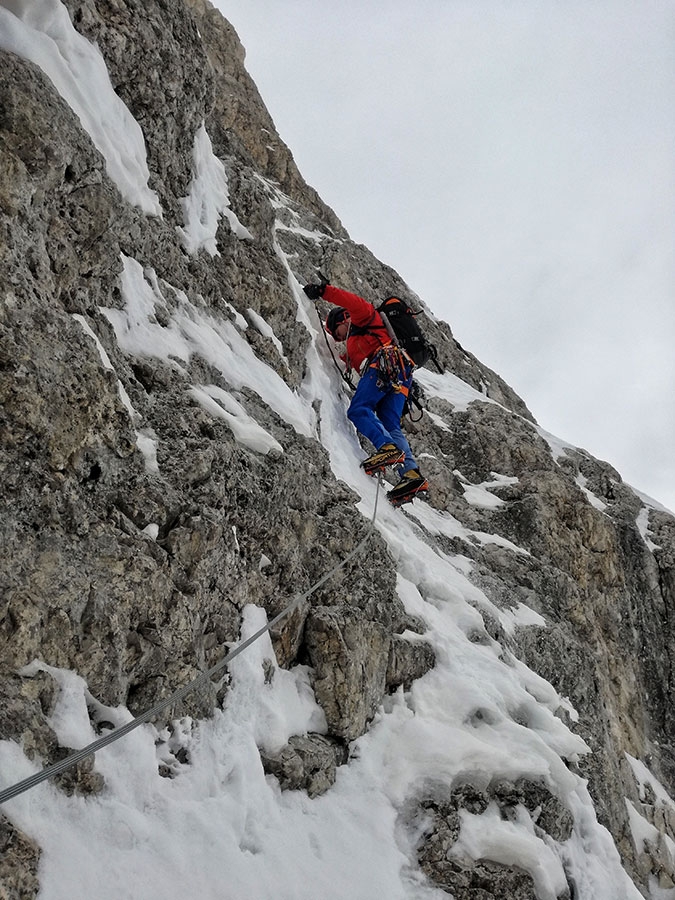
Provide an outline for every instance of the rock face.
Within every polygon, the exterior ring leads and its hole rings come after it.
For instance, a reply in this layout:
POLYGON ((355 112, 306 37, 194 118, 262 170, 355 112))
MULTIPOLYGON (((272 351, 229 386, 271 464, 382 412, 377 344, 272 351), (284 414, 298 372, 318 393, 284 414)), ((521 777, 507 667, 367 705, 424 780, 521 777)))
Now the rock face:
MULTIPOLYGON (((527 872, 511 867, 500 866, 487 860, 476 863, 464 855, 459 843, 462 813, 472 816, 485 814, 489 810, 506 823, 523 816, 531 818, 533 830, 558 842, 565 842, 572 834, 572 814, 544 787, 524 781, 515 784, 500 782, 482 791, 470 785, 457 786, 446 802, 435 799, 422 800, 421 807, 427 814, 424 836, 420 846, 419 857, 421 867, 432 879, 459 900, 489 900, 506 897, 516 900, 537 900, 538 894, 532 878, 527 872)), ((557 896, 562 900, 569 900, 569 892, 565 890, 557 896)))
MULTIPOLYGON (((303 386, 311 338, 293 293, 320 268, 337 284, 372 299, 391 292, 421 303, 398 275, 350 240, 336 216, 302 179, 243 66, 244 52, 232 27, 204 0, 67 0, 71 27, 101 50, 112 87, 143 129, 151 188, 160 200, 161 218, 123 199, 104 158, 72 109, 37 65, 10 52, 0 52, 0 364, 3 567, 0 572, 0 737, 21 741, 27 754, 47 765, 64 755, 48 722, 57 686, 45 670, 27 677, 23 669, 34 659, 80 674, 99 703, 140 713, 218 661, 239 633, 242 609, 252 602, 274 615, 347 556, 370 531, 351 490, 336 478, 316 434, 322 410, 310 422, 294 411, 292 399, 303 386), (214 236, 217 252, 188 250, 184 239, 196 136, 204 123, 229 191, 214 236), (222 349, 267 369, 270 386, 289 413, 283 417, 244 367, 226 369, 222 349), (125 343, 124 322, 133 314, 144 323, 146 344, 125 343), (207 320, 222 337, 222 346, 210 354, 198 335, 207 320), (129 312, 130 283, 148 305, 129 312), (253 439, 248 415, 265 431, 253 439)), ((500 535, 502 545, 426 533, 425 540, 472 560, 472 579, 499 609, 530 608, 548 627, 519 626, 509 633, 483 610, 486 632, 569 699, 579 717, 574 727, 593 751, 580 762, 601 821, 611 832, 626 869, 645 895, 654 878, 664 890, 675 884, 673 808, 636 777, 628 758, 645 763, 672 795, 675 788, 675 519, 643 502, 610 466, 575 448, 553 451, 523 402, 502 380, 456 343, 448 326, 429 318, 424 329, 437 346, 441 365, 487 401, 464 404, 434 394, 413 436, 434 489, 428 502, 474 532, 500 535), (653 839, 634 846, 627 803, 653 826, 653 839), (491 501, 471 503, 472 491, 491 501), (503 549, 509 540, 526 553, 503 549)), ((264 754, 264 766, 286 787, 318 794, 330 789, 349 742, 363 734, 389 692, 408 688, 434 666, 434 652, 396 594, 395 562, 382 537, 373 533, 369 550, 306 600, 273 633, 279 665, 309 664, 328 734, 298 735, 279 754, 264 754)), ((571 813, 540 784, 463 785, 417 798, 426 821, 417 853, 423 873, 457 898, 535 897, 537 885, 521 870, 453 852, 461 811, 525 815, 555 843, 568 839, 571 813)), ((36 896, 38 848, 6 819, 0 818, 3 890, 10 897, 36 896)), ((103 787, 86 765, 61 782, 62 790, 94 793, 103 787)), ((221 697, 217 685, 186 702, 190 715, 208 715, 221 697)))

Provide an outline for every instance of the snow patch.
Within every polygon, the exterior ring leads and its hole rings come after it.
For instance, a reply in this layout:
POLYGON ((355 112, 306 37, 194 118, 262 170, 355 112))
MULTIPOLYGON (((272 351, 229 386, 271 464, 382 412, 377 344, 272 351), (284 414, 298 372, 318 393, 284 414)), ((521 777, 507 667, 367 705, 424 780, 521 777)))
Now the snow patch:
POLYGON ((148 474, 159 474, 160 471, 157 456, 158 439, 152 428, 145 428, 136 431, 136 445, 144 457, 145 465, 145 469, 148 474))
POLYGON ((464 499, 470 504, 480 508, 493 509, 505 505, 505 501, 501 498, 491 493, 491 489, 508 485, 518 484, 518 478, 491 473, 493 477, 491 480, 477 484, 471 484, 462 474, 459 470, 455 470, 455 474, 461 483, 464 494, 464 499))
POLYGON ((198 355, 214 367, 234 389, 248 387, 260 396, 263 401, 299 433, 308 436, 313 436, 315 415, 311 407, 281 379, 279 375, 257 357, 238 329, 232 322, 214 318, 207 312, 196 307, 183 292, 175 289, 175 309, 170 309, 153 270, 144 271, 136 260, 123 256, 121 284, 125 307, 121 310, 105 308, 101 310, 113 325, 119 345, 125 352, 143 357, 156 357, 164 360, 186 374, 176 361, 180 360, 187 365, 193 355, 198 355), (161 310, 163 325, 159 323, 154 311, 157 306, 161 310))
MULTIPOLYGON (((81 314, 73 314, 73 319, 78 322, 87 335, 92 338, 95 343, 101 361, 105 369, 109 371, 115 372, 114 367, 105 349, 87 321, 81 314)), ((132 422, 137 421, 140 417, 134 408, 126 390, 119 379, 117 377, 117 387, 121 402, 127 411, 132 422)))
POLYGON ((599 498, 587 488, 587 479, 580 472, 575 479, 576 483, 581 489, 593 507, 603 512, 607 507, 607 504, 599 498))
POLYGON ((519 627, 526 627, 530 626, 541 627, 546 627, 546 621, 540 614, 520 601, 517 606, 513 608, 500 611, 500 620, 506 632, 512 634, 519 627))
POLYGON ((33 62, 47 75, 57 91, 78 117, 82 126, 104 158, 108 174, 126 200, 149 214, 162 216, 158 195, 148 187, 149 174, 144 137, 140 126, 113 88, 105 62, 98 48, 75 30, 65 5, 59 0, 5 0, 0 6, 0 49, 14 53, 33 62))
POLYGON ((522 805, 515 808, 513 821, 504 821, 497 806, 494 802, 479 816, 463 810, 459 813, 461 823, 459 839, 449 852, 451 858, 461 860, 467 856, 472 860, 486 859, 509 866, 515 866, 529 873, 534 883, 535 891, 539 900, 556 900, 569 887, 561 861, 550 847, 534 833, 534 825, 528 812, 522 805))
POLYGON ((449 513, 436 510, 427 503, 421 501, 416 503, 405 513, 409 516, 416 519, 432 534, 441 535, 451 538, 461 538, 472 543, 485 545, 494 544, 510 550, 516 553, 530 556, 529 551, 516 545, 507 539, 499 535, 471 530, 463 525, 449 513))
POLYGON ((643 506, 640 511, 636 520, 636 525, 643 540, 648 549, 652 552, 661 548, 650 539, 649 522, 649 507, 643 506))
POLYGON ((442 418, 429 410, 425 408, 425 413, 429 418, 436 426, 442 430, 447 432, 451 432, 452 430, 442 418))
MULTIPOLYGON (((156 436, 151 428, 141 429, 136 429, 136 445, 144 458, 146 471, 150 474, 159 474, 159 469, 156 452, 157 443, 156 436)), ((103 365, 107 370, 115 372, 114 367, 105 349, 85 318, 79 314, 73 314, 73 318, 79 323, 87 335, 91 337, 94 341, 103 365)), ((120 398, 130 417, 132 423, 137 423, 141 418, 140 414, 135 410, 127 393, 119 378, 117 378, 117 387, 120 398)))
POLYGON ((193 144, 192 163, 193 173, 188 196, 180 200, 184 215, 185 227, 177 229, 188 253, 193 254, 203 249, 212 256, 219 255, 217 248, 216 237, 219 221, 222 216, 226 217, 234 234, 241 239, 253 240, 253 236, 241 223, 230 207, 228 182, 224 164, 214 155, 211 141, 203 122, 195 135, 193 144))
POLYGON ((536 431, 540 436, 548 445, 552 456, 555 461, 562 457, 568 456, 566 450, 578 450, 574 446, 551 434, 539 426, 534 426, 536 431))
POLYGON ((265 337, 272 341, 287 369, 290 371, 290 367, 281 342, 277 337, 272 328, 262 316, 252 309, 248 307, 247 314, 251 322, 258 331, 265 337))
POLYGON ((461 412, 466 411, 472 402, 494 403, 494 401, 472 387, 455 375, 447 371, 442 374, 436 373, 423 368, 415 369, 415 378, 422 386, 427 396, 442 399, 453 406, 453 412, 461 412))
POLYGON ((283 451, 282 446, 249 415, 235 398, 225 390, 214 385, 203 385, 191 388, 190 393, 207 411, 216 417, 224 420, 232 431, 237 441, 250 449, 265 455, 271 452, 281 455, 283 451))
POLYGON ((675 802, 666 789, 656 777, 651 772, 645 764, 636 758, 626 753, 626 758, 633 772, 639 791, 640 800, 646 801, 647 797, 646 788, 649 787, 653 791, 655 798, 661 805, 669 807, 675 811, 675 802))
MULTIPOLYGON (((229 668, 233 680, 235 693, 233 701, 236 706, 239 724, 244 724, 247 720, 257 746, 271 753, 280 751, 292 735, 310 732, 324 734, 328 731, 325 714, 315 699, 307 666, 297 665, 290 670, 278 667, 269 632, 266 632, 230 663, 229 668)), ((249 605, 244 610, 241 632, 241 642, 246 640, 267 624, 267 614, 260 607, 249 605)))

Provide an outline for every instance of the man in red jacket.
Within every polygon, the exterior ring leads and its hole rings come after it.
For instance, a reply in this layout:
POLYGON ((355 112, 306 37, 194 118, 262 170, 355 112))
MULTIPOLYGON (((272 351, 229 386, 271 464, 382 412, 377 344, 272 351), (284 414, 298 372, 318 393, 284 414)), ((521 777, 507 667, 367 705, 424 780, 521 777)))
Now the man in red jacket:
POLYGON ((411 501, 416 494, 428 491, 428 481, 421 473, 401 426, 401 418, 412 380, 413 363, 406 353, 398 347, 377 310, 363 298, 328 284, 309 284, 304 287, 305 294, 314 301, 322 298, 336 307, 329 312, 326 321, 326 329, 336 342, 346 342, 344 360, 348 370, 357 370, 361 376, 347 414, 353 425, 376 447, 376 452, 361 463, 367 473, 373 475, 389 466, 400 466, 401 480, 386 496, 395 505, 411 501))

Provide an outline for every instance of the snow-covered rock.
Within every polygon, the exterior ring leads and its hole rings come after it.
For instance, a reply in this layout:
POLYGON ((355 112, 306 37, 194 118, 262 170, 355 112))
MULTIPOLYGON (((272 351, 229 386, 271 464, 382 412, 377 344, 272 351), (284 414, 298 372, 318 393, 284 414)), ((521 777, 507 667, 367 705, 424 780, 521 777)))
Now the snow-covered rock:
POLYGON ((428 310, 423 322, 444 371, 420 370, 428 414, 406 427, 432 489, 428 500, 394 511, 358 465, 366 452, 345 417, 348 398, 325 345, 316 311, 300 289, 318 271, 375 302, 392 292, 426 308, 400 276, 350 240, 337 217, 303 180, 243 66, 244 52, 234 31, 207 2, 0 1, 0 227, 3 562, 0 572, 0 791, 130 721, 212 667, 294 601, 291 613, 173 707, 59 776, 4 803, 0 832, 0 894, 57 898, 175 897, 402 898, 479 897, 596 900, 674 896, 675 866, 672 670, 675 662, 675 519, 633 491, 610 466, 542 431, 514 391, 455 341, 451 329, 428 310))

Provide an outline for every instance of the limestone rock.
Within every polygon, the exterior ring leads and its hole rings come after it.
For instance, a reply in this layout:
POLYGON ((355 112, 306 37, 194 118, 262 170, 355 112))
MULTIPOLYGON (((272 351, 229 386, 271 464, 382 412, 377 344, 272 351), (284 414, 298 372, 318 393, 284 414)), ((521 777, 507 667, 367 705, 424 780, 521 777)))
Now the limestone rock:
POLYGON ((436 658, 433 648, 425 641, 416 640, 412 641, 400 635, 393 635, 386 676, 387 687, 392 690, 402 686, 408 690, 413 681, 421 677, 435 665, 436 658))
MULTIPOLYGON (((526 810, 532 819, 535 831, 541 836, 549 836, 557 841, 565 841, 571 836, 572 814, 544 786, 523 780, 516 783, 500 782, 489 785, 485 791, 466 783, 454 789, 447 800, 431 799, 422 800, 421 807, 427 817, 418 849, 418 856, 422 870, 434 882, 457 898, 489 900, 506 897, 516 900, 539 900, 531 874, 515 866, 509 866, 484 858, 474 860, 466 855, 453 852, 453 848, 460 837, 461 829, 460 811, 464 810, 473 815, 483 815, 492 804, 498 809, 502 818, 507 820, 516 815, 518 809, 526 810)), ((570 890, 565 890, 558 895, 558 900, 570 900, 570 890)))
POLYGON ((305 640, 310 661, 314 671, 314 688, 316 696, 326 715, 330 734, 348 741, 362 734, 385 695, 387 669, 392 638, 381 623, 370 621, 356 611, 349 608, 336 608, 319 607, 310 612, 305 627, 305 640))
POLYGON ((319 796, 327 791, 335 781, 336 767, 347 762, 347 750, 344 744, 318 734, 310 734, 305 736, 294 736, 282 750, 273 754, 261 750, 261 757, 266 772, 277 777, 283 789, 304 790, 311 797, 319 796))
POLYGON ((24 900, 36 896, 39 888, 38 869, 40 853, 38 846, 13 826, 4 816, 0 816, 0 900, 24 900))

